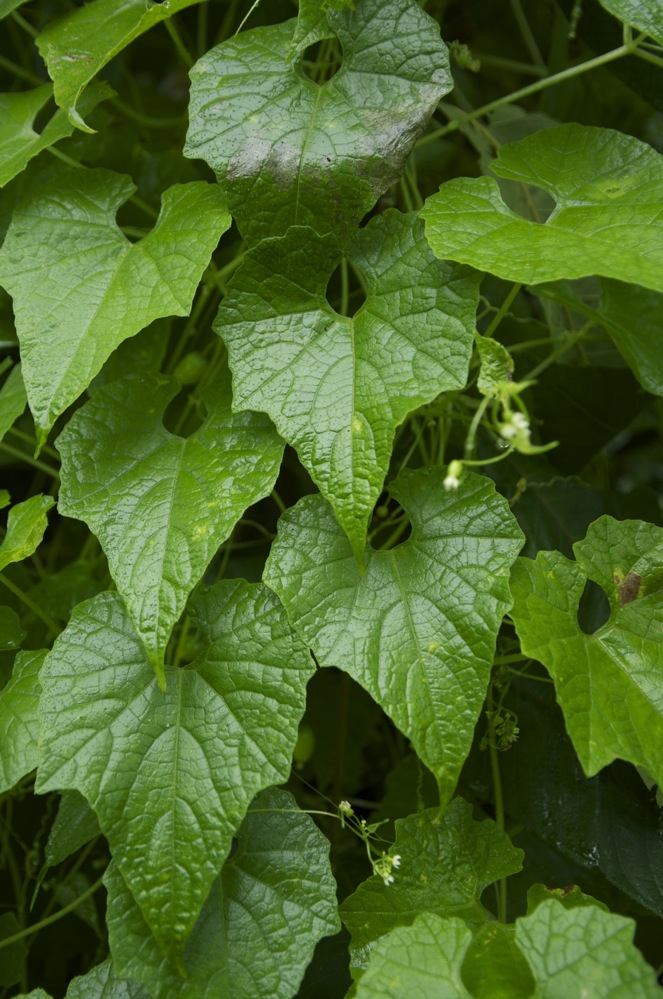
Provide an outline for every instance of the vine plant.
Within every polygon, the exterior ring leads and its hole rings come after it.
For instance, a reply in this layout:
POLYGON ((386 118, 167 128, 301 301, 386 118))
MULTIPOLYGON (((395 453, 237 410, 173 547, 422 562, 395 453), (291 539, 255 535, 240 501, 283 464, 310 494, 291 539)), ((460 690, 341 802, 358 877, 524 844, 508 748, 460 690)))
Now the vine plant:
POLYGON ((657 790, 663 779, 663 344, 663 9, 656 1, 386 0, 163 0, 0 0, 0 341, 0 456, 6 524, 0 558, 0 995, 216 999, 589 996, 654 998, 662 964, 663 846, 657 790))

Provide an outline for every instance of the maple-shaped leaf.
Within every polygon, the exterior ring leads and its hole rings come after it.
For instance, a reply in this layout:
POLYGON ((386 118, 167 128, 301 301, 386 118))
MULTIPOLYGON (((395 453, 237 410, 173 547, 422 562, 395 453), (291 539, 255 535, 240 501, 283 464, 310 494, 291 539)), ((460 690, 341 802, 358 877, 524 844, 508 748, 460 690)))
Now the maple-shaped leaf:
POLYGON ((663 529, 640 521, 618 521, 603 515, 591 525, 584 540, 573 545, 575 563, 557 552, 539 552, 535 561, 521 557, 512 570, 513 617, 524 654, 544 663, 554 680, 558 701, 564 713, 567 729, 586 774, 590 777, 618 757, 644 767, 659 784, 663 784, 663 529), (603 588, 611 608, 609 620, 593 634, 585 634, 578 623, 578 608, 588 578, 603 588))
POLYGON ((252 798, 259 790, 287 778, 300 720, 304 710, 306 684, 314 669, 310 653, 289 627, 282 605, 263 585, 234 580, 222 582, 196 596, 191 603, 202 653, 184 668, 168 668, 168 691, 163 693, 118 594, 104 593, 76 607, 66 631, 58 638, 41 671, 39 791, 78 789, 94 808, 118 866, 159 946, 177 962, 252 798))
POLYGON ((245 509, 271 492, 278 474, 284 446, 267 417, 249 412, 232 413, 229 375, 223 368, 202 394, 209 413, 201 427, 185 439, 166 431, 162 421, 165 408, 180 388, 176 381, 162 376, 137 376, 116 380, 97 391, 92 399, 75 413, 56 442, 62 458, 59 512, 85 521, 102 544, 113 577, 134 626, 162 683, 166 645, 189 596, 221 543, 227 538, 245 509))
POLYGON ((480 276, 466 268, 437 261, 426 242, 422 225, 415 215, 386 210, 351 238, 346 248, 347 256, 362 274, 367 286, 367 299, 352 319, 335 313, 324 294, 341 254, 334 236, 321 238, 311 229, 293 227, 285 237, 264 241, 248 252, 221 305, 215 326, 228 348, 236 407, 268 412, 284 439, 291 444, 325 497, 330 501, 359 561, 363 560, 367 524, 382 487, 391 455, 395 429, 411 411, 443 392, 464 387, 472 348, 480 276))
POLYGON ((365 573, 361 574, 351 547, 327 502, 320 495, 305 497, 282 515, 263 577, 284 602, 292 624, 310 646, 320 664, 345 670, 360 683, 410 740, 421 759, 437 777, 442 804, 449 800, 472 742, 474 729, 486 694, 499 626, 511 603, 508 585, 509 569, 522 545, 523 537, 505 499, 497 494, 490 479, 467 473, 455 493, 443 489, 444 470, 435 467, 415 472, 405 470, 389 489, 410 516, 412 536, 392 550, 367 549, 365 573))
POLYGON ((41 446, 57 417, 82 393, 117 345, 159 317, 188 314, 197 285, 221 234, 229 227, 231 220, 216 186, 202 182, 174 185, 163 193, 161 214, 152 232, 133 245, 120 231, 115 220, 116 209, 136 190, 129 178, 104 169, 84 170, 65 169, 48 176, 29 199, 15 209, 0 255, 0 283, 12 296, 21 351, 23 377, 41 446))

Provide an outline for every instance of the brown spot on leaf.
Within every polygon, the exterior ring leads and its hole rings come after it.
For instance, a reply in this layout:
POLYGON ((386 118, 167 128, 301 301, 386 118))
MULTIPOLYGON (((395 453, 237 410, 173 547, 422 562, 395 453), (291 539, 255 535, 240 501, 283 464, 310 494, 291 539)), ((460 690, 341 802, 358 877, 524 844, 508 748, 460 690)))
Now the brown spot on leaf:
POLYGON ((630 571, 622 583, 619 588, 619 596, 620 606, 622 607, 632 602, 637 598, 640 587, 643 578, 637 573, 630 571))

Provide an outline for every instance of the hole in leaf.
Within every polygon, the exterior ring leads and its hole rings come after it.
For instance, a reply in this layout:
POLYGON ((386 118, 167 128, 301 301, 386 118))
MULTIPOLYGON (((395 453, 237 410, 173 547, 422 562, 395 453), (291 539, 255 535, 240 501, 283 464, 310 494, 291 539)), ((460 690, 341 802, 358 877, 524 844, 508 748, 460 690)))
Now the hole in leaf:
POLYGON ((343 260, 334 271, 329 280, 326 291, 326 297, 327 301, 334 311, 347 317, 353 317, 359 310, 366 300, 367 296, 366 290, 360 281, 358 273, 354 269, 347 261, 343 260))
POLYGON ((340 69, 343 61, 343 54, 341 45, 337 37, 324 39, 306 48, 300 59, 300 67, 304 76, 316 85, 321 86, 330 81, 340 69))
POLYGON ((32 127, 33 131, 37 134, 40 135, 57 110, 57 106, 53 98, 49 98, 45 105, 40 109, 35 118, 32 127))
POLYGON ((387 495, 383 494, 376 505, 369 530, 369 541, 372 549, 389 550, 394 549, 408 540, 411 535, 412 529, 411 523, 407 514, 402 507, 387 495))
POLYGON ((608 599, 603 589, 593 580, 588 579, 579 603, 577 619, 580 628, 586 635, 592 635, 606 623, 610 617, 610 607, 608 599))
POLYGON ((184 385, 167 406, 162 417, 162 423, 165 429, 172 434, 181 438, 188 438, 202 426, 207 417, 207 410, 202 400, 193 393, 190 387, 184 385))
POLYGON ((556 201, 548 191, 535 186, 502 178, 498 178, 501 194, 506 205, 522 217, 538 224, 545 224, 556 206, 556 201))

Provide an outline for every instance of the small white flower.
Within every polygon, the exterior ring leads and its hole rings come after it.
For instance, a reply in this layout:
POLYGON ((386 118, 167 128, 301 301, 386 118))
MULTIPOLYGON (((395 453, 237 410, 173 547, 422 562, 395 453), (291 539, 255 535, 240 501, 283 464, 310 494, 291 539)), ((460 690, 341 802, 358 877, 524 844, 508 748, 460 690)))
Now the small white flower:
POLYGON ((393 855, 391 859, 393 867, 398 868, 400 867, 401 860, 401 856, 397 854, 398 855, 393 855))
POLYGON ((529 422, 526 418, 523 413, 517 412, 511 415, 511 424, 515 426, 519 430, 529 430, 529 422))
POLYGON ((340 811, 346 814, 353 814, 353 810, 351 804, 346 800, 342 800, 338 806, 340 811))
POLYGON ((385 875, 383 879, 384 880, 384 884, 387 886, 394 883, 394 879, 393 875, 385 875))
POLYGON ((444 488, 448 491, 458 489, 463 466, 461 461, 455 460, 449 464, 446 477, 443 481, 444 488))

